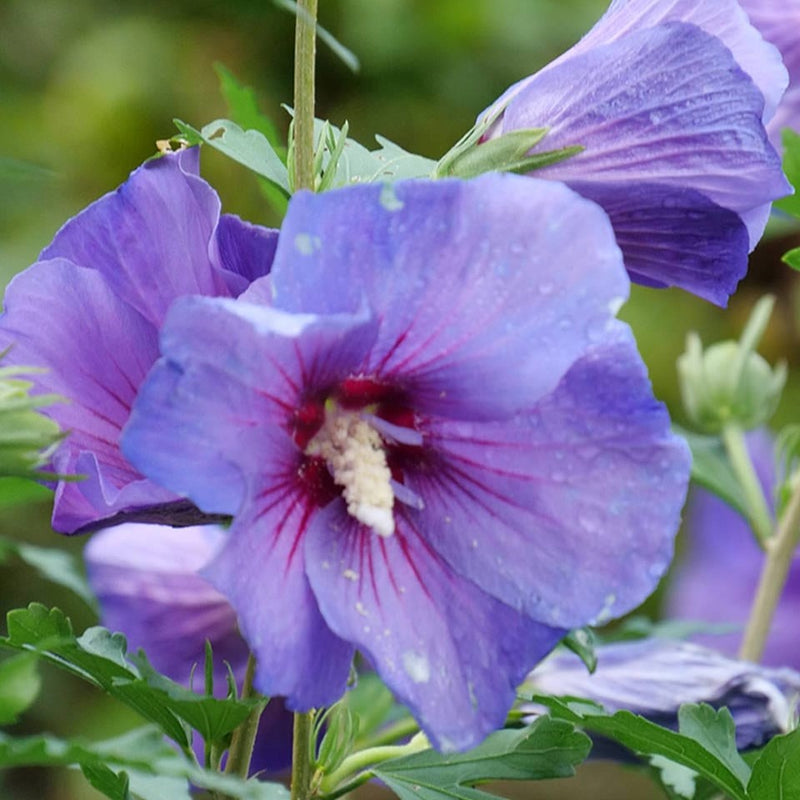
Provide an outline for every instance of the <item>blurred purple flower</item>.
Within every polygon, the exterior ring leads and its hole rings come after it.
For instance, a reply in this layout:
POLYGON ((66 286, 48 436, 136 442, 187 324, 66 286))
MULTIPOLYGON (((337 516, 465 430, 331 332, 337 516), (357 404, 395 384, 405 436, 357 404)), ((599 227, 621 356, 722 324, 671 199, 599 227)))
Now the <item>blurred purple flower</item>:
MULTIPOLYGON (((669 585, 666 606, 668 615, 717 623, 733 623, 742 629, 725 635, 701 637, 703 641, 724 652, 734 654, 738 649, 760 577, 764 557, 745 519, 718 498, 705 490, 699 489, 692 494, 686 525, 688 544, 684 555, 676 566, 673 579, 669 585)), ((785 589, 778 605, 762 661, 772 666, 791 666, 800 670, 800 641, 797 634, 797 621, 800 616, 800 558, 796 558, 791 568, 785 589)), ((764 429, 747 434, 748 447, 766 496, 772 502, 777 481, 775 470, 772 438, 764 429)))
POLYGON ((220 213, 220 200, 211 187, 200 178, 197 148, 151 160, 134 171, 126 182, 66 223, 35 264, 13 279, 5 295, 5 312, 0 319, 0 346, 14 345, 3 363, 42 366, 48 370, 38 377, 37 388, 66 396, 71 402, 48 407, 44 412, 70 433, 53 458, 51 469, 63 474, 83 474, 85 480, 57 483, 53 517, 54 529, 67 533, 87 530, 129 517, 149 521, 175 521, 181 514, 188 524, 196 514, 182 499, 145 479, 123 458, 117 442, 139 385, 158 355, 157 332, 172 301, 180 295, 195 294, 233 297, 245 289, 253 278, 268 273, 278 234, 220 213))
MULTIPOLYGON (((226 532, 217 526, 200 526, 177 529, 164 526, 128 523, 98 533, 91 538, 84 551, 89 581, 100 602, 103 626, 126 635, 130 651, 141 648, 156 669, 173 680, 197 691, 202 691, 206 639, 212 644, 214 659, 214 694, 220 698, 227 694, 228 662, 240 686, 244 677, 249 649, 238 630, 235 612, 225 598, 198 574, 225 542, 226 532), (194 686, 189 686, 194 672, 194 686)), ((270 701, 262 717, 250 772, 284 769, 291 763, 292 716, 278 699, 270 701)))
POLYGON ((125 454, 148 476, 197 502, 206 512, 236 514, 227 544, 204 573, 231 601, 258 660, 257 686, 265 693, 286 696, 289 708, 302 709, 334 702, 344 691, 354 647, 360 648, 440 749, 466 749, 503 723, 520 679, 571 627, 625 613, 650 593, 668 563, 687 483, 689 458, 684 443, 670 433, 666 410, 655 400, 629 330, 612 317, 629 287, 606 215, 561 184, 493 173, 473 181, 410 182, 294 196, 283 226, 270 279, 256 281, 238 301, 190 297, 175 303, 160 337, 163 357, 142 387, 124 437, 125 454))
POLYGON ((723 306, 747 270, 747 255, 763 233, 772 201, 791 192, 764 126, 772 116, 788 79, 776 49, 762 40, 735 0, 614 0, 606 13, 581 41, 545 68, 511 87, 481 117, 501 114, 484 138, 492 138, 521 129, 548 128, 548 133, 534 151, 550 151, 576 145, 586 148, 579 154, 535 171, 537 177, 564 181, 581 194, 599 203, 610 216, 631 279, 649 286, 678 286, 723 306))
POLYGON ((737 748, 744 749, 761 746, 771 737, 789 731, 800 691, 800 674, 791 669, 769 669, 755 664, 730 659, 713 650, 684 642, 665 639, 649 639, 632 642, 610 644, 596 648, 597 668, 592 675, 574 654, 566 653, 551 657, 532 672, 524 683, 527 689, 554 696, 572 696, 596 701, 610 713, 625 709, 641 715, 662 726, 678 729, 678 708, 685 703, 707 703, 716 708, 727 707, 735 720, 737 748))
POLYGON ((753 24, 767 40, 776 46, 780 52, 789 74, 789 87, 781 100, 774 117, 768 123, 767 130, 774 146, 780 153, 781 147, 781 132, 786 126, 800 133, 800 33, 800 0, 740 0, 742 6, 753 24))

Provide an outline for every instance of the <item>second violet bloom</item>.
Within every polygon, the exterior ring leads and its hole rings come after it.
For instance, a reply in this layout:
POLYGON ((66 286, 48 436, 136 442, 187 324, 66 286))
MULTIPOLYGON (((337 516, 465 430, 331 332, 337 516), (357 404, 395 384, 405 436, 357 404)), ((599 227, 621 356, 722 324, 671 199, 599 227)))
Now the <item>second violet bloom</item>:
POLYGON ((141 389, 122 443, 128 458, 149 477, 196 502, 206 513, 235 514, 228 541, 204 574, 229 598, 258 661, 257 688, 299 710, 330 704, 343 694, 355 648, 362 652, 441 750, 467 749, 503 723, 520 681, 569 629, 625 613, 649 595, 668 564, 688 481, 689 455, 683 442, 671 434, 666 410, 655 399, 629 329, 614 318, 629 283, 606 214, 562 185, 509 175, 487 175, 470 182, 445 181, 357 187, 315 195, 301 192, 292 199, 269 278, 256 280, 238 300, 188 297, 174 303, 161 334, 162 357, 141 389))
POLYGON ((531 153, 581 146, 580 153, 537 170, 535 176, 562 181, 602 206, 609 215, 629 273, 636 282, 655 287, 677 286, 723 306, 747 270, 747 256, 763 233, 772 201, 791 192, 765 128, 772 118, 788 80, 778 52, 752 26, 736 0, 613 0, 607 12, 575 46, 537 73, 513 85, 481 115, 493 122, 482 141, 518 131, 546 128, 547 133, 531 153))

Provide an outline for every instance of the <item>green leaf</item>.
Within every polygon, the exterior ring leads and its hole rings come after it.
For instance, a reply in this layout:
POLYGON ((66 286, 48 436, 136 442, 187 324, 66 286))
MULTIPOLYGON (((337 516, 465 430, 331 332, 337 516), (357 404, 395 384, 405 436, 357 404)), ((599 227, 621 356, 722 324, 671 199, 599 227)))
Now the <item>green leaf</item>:
MULTIPOLYGON (((264 135, 282 162, 286 162, 286 149, 275 125, 259 108, 254 90, 241 84, 236 78, 224 65, 217 63, 214 67, 220 81, 220 89, 227 104, 231 120, 244 130, 253 129, 264 135)), ((273 183, 257 175, 259 189, 276 212, 281 216, 285 215, 288 204, 287 194, 273 183)))
POLYGON ((749 800, 800 800, 800 728, 788 734, 775 737, 768 743, 753 766, 752 773, 747 787, 749 800))
POLYGON ((33 181, 42 182, 50 182, 59 177, 57 173, 49 169, 36 164, 0 155, 0 184, 15 183, 25 183, 33 181))
POLYGON ((750 769, 737 750, 735 738, 735 725, 730 711, 726 708, 717 710, 706 704, 692 705, 682 705, 678 710, 679 730, 680 734, 689 737, 713 754, 734 773, 744 787, 750 776, 750 769))
POLYGON ((148 720, 155 723, 169 736, 185 748, 189 747, 189 738, 183 724, 169 708, 164 706, 162 697, 152 691, 144 692, 129 688, 140 678, 135 670, 125 659, 126 643, 123 635, 110 633, 102 628, 90 628, 79 640, 73 633, 71 623, 59 609, 50 609, 35 603, 26 608, 13 610, 7 614, 8 637, 0 637, 0 645, 35 652, 41 657, 65 670, 90 682, 128 705, 148 720))
POLYGON ((719 497, 744 517, 747 518, 742 491, 727 458, 723 444, 718 437, 701 435, 688 431, 677 426, 673 426, 678 434, 684 437, 689 445, 693 458, 691 476, 694 481, 719 497))
POLYGON ((595 650, 596 638, 593 630, 589 626, 571 631, 562 641, 561 644, 574 653, 580 658, 590 673, 595 671, 597 664, 597 658, 595 650))
POLYGON ((186 136, 189 144, 202 142, 214 148, 278 186, 288 194, 289 190, 288 172, 285 165, 265 136, 257 130, 244 130, 232 121, 223 119, 216 120, 198 130, 180 120, 173 120, 180 132, 186 136))
MULTIPOLYGON (((0 509, 24 503, 52 501, 53 493, 49 488, 26 478, 10 477, 0 478, 0 509)), ((0 544, 0 552, 2 552, 2 544, 0 544)))
POLYGON ((336 188, 354 184, 377 182, 392 182, 397 180, 432 176, 436 161, 406 151, 401 147, 379 135, 374 136, 380 147, 372 152, 352 138, 347 138, 347 124, 340 130, 326 121, 315 120, 315 148, 318 153, 322 152, 322 166, 324 189, 336 188), (338 157, 332 157, 336 151, 338 157))
POLYGON ((171 747, 156 728, 148 727, 103 742, 93 743, 82 740, 64 740, 48 735, 14 738, 0 733, 0 767, 27 766, 80 766, 93 785, 115 800, 129 800, 123 792, 129 779, 129 792, 142 800, 190 800, 189 783, 240 800, 288 800, 288 791, 281 785, 254 780, 244 781, 234 777, 202 769, 171 747))
POLYGON ((4 555, 14 554, 34 569, 44 578, 56 584, 69 589, 81 598, 92 610, 97 610, 97 603, 93 593, 84 575, 79 559, 73 555, 54 548, 44 548, 27 544, 5 537, 0 537, 0 547, 4 555))
POLYGON ((800 270, 800 247, 789 250, 782 257, 782 261, 795 270, 800 270))
POLYGON ((585 701, 567 701, 535 694, 531 699, 548 707, 554 716, 611 739, 638 754, 648 756, 663 756, 702 775, 735 800, 748 800, 745 789, 750 770, 735 750, 735 739, 732 719, 727 709, 717 712, 712 709, 695 711, 703 706, 682 706, 679 712, 680 721, 692 735, 663 728, 628 711, 619 711, 612 715, 607 714, 599 705, 585 701))
POLYGON ((782 133, 782 140, 784 148, 783 168, 787 178, 795 190, 794 194, 776 201, 773 206, 795 217, 800 217, 800 135, 789 129, 784 129, 782 133))
POLYGON ((163 699, 164 704, 178 717, 186 722, 199 732, 205 741, 219 741, 228 735, 246 719, 252 709, 265 701, 261 699, 236 700, 232 699, 224 700, 198 694, 170 680, 153 669, 141 651, 131 659, 136 665, 142 677, 142 681, 136 681, 130 686, 130 691, 154 692, 163 699))
POLYGON ((260 700, 217 699, 196 693, 172 681, 155 671, 141 652, 129 659, 126 655, 127 644, 124 636, 98 626, 89 628, 79 637, 75 637, 69 621, 59 609, 50 610, 38 604, 32 604, 26 609, 18 609, 8 613, 8 637, 0 639, 0 644, 18 649, 29 650, 64 669, 87 680, 135 710, 147 720, 156 724, 169 736, 186 749, 191 743, 184 724, 194 727, 208 741, 222 740, 241 723, 260 700))
POLYGON ((6 659, 0 663, 0 725, 7 725, 16 721, 19 714, 26 710, 37 698, 41 684, 38 669, 37 658, 31 654, 23 653, 6 659))
POLYGON ((125 770, 117 774, 106 765, 98 762, 87 762, 80 764, 80 768, 90 785, 112 800, 133 800, 129 791, 130 780, 125 770))
POLYGON ((467 800, 484 800, 492 796, 469 785, 489 780, 534 780, 574 775, 574 768, 586 758, 591 746, 590 740, 570 723, 542 716, 530 726, 519 730, 502 730, 492 734, 478 747, 468 752, 446 755, 430 750, 382 763, 375 771, 375 775, 397 793, 401 799, 422 798, 426 800, 443 800, 447 798, 463 798, 467 800))

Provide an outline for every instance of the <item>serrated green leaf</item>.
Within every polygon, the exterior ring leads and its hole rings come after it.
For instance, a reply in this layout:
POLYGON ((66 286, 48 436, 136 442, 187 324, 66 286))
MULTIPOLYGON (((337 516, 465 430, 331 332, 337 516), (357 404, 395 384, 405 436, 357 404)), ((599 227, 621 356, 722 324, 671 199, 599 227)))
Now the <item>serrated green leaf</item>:
POLYGON ((285 165, 265 136, 257 130, 244 130, 232 121, 223 119, 216 120, 198 130, 176 118, 174 122, 182 134, 189 137, 189 143, 202 142, 214 148, 278 186, 288 194, 289 190, 288 172, 285 165))
POLYGON ((784 148, 783 163, 783 171, 795 190, 794 194, 774 202, 773 206, 795 217, 800 217, 800 134, 785 128, 782 132, 782 140, 784 148))
POLYGON ((422 798, 426 800, 443 800, 447 798, 461 798, 465 800, 486 800, 492 796, 469 785, 489 780, 533 780, 573 776, 575 767, 585 759, 591 747, 591 741, 571 724, 547 717, 540 717, 531 726, 517 730, 502 730, 492 734, 478 747, 465 753, 446 755, 430 750, 382 763, 375 771, 375 775, 387 784, 402 798, 422 798))
POLYGON ((75 637, 70 621, 59 609, 49 609, 35 602, 26 609, 16 609, 7 614, 8 637, 0 637, 0 645, 35 652, 42 658, 90 682, 128 705, 149 721, 156 723, 163 731, 183 747, 189 747, 189 738, 182 723, 169 708, 164 706, 162 697, 154 692, 132 691, 129 686, 139 680, 139 675, 125 659, 126 643, 123 635, 113 634, 102 628, 89 628, 80 639, 75 637))
POLYGON ((117 797, 124 781, 120 774, 124 769, 130 779, 130 791, 142 800, 187 800, 191 796, 188 792, 189 782, 197 787, 214 791, 239 800, 288 800, 289 793, 282 785, 254 780, 244 781, 235 777, 202 769, 171 747, 156 728, 148 727, 103 742, 93 743, 82 740, 64 740, 48 735, 15 738, 0 733, 0 767, 25 766, 80 766, 84 771, 88 770, 93 779, 110 792, 117 791, 117 795, 110 794, 106 796, 117 797))
POLYGON ((128 691, 141 690, 148 692, 154 692, 163 697, 163 702, 174 714, 197 730, 206 741, 219 741, 229 734, 244 721, 253 709, 264 702, 262 699, 219 699, 198 694, 170 680, 153 669, 141 652, 132 658, 141 675, 141 681, 134 681, 128 691))
POLYGON ((0 725, 6 725, 15 722, 19 715, 29 707, 36 699, 40 690, 41 682, 38 672, 37 658, 32 654, 23 653, 3 660, 0 664, 0 725))
POLYGON ((189 747, 190 741, 185 725, 193 727, 208 741, 220 741, 235 729, 261 700, 218 699, 194 692, 170 680, 153 669, 143 652, 128 658, 126 640, 122 635, 98 626, 88 628, 80 637, 75 637, 69 621, 59 609, 50 610, 38 604, 32 604, 26 609, 18 609, 8 613, 8 637, 0 639, 0 644, 19 649, 28 650, 89 681, 124 703, 155 724, 183 747, 189 747))
POLYGON ((800 728, 788 734, 775 737, 764 747, 759 757, 754 764, 748 787, 748 796, 750 800, 800 800, 800 728))
POLYGON ((742 491, 727 458, 723 444, 719 438, 694 433, 673 425, 676 432, 685 438, 691 450, 693 459, 691 473, 692 480, 719 497, 745 518, 747 515, 742 491))
POLYGON ((711 743, 713 751, 706 748, 701 742, 690 736, 661 727, 628 711, 619 711, 610 716, 595 704, 584 701, 569 701, 535 694, 531 699, 549 708, 552 715, 609 738, 640 755, 649 756, 660 755, 697 772, 735 800, 748 800, 745 790, 749 769, 740 758, 728 759, 728 748, 722 737, 722 731, 727 725, 724 716, 718 718, 683 710, 697 707, 683 706, 681 710, 687 721, 688 728, 711 743), (702 725, 705 720, 711 725, 711 732, 705 732, 702 725))

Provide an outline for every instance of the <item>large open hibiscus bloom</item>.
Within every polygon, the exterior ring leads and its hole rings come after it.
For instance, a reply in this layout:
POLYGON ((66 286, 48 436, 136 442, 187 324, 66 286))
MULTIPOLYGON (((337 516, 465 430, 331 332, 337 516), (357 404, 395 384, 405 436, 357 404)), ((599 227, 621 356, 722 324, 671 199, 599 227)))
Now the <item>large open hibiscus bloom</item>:
POLYGON ((441 749, 468 748, 503 722, 520 679, 570 628, 624 613, 649 594, 668 563, 687 483, 689 459, 684 443, 671 434, 666 410, 655 400, 629 330, 613 317, 630 286, 604 212, 561 184, 509 175, 488 175, 471 182, 414 182, 294 196, 284 223, 272 271, 237 299, 187 298, 175 302, 162 331, 160 360, 142 387, 123 439, 124 452, 140 470, 210 513, 235 514, 228 541, 204 573, 230 600, 258 660, 257 687, 298 710, 331 703, 344 692, 354 648, 361 650, 441 749))

